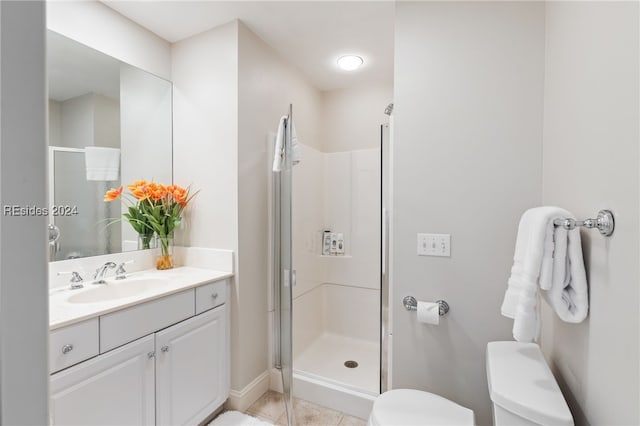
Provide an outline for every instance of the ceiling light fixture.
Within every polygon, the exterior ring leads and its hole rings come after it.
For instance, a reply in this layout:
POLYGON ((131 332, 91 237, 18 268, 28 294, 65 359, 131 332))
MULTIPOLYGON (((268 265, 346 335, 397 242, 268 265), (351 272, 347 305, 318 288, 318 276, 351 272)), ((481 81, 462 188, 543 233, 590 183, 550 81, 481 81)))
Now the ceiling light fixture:
POLYGON ((363 65, 364 61, 360 56, 352 55, 347 55, 340 57, 337 61, 338 66, 343 70, 348 71, 352 71, 357 69, 363 65))

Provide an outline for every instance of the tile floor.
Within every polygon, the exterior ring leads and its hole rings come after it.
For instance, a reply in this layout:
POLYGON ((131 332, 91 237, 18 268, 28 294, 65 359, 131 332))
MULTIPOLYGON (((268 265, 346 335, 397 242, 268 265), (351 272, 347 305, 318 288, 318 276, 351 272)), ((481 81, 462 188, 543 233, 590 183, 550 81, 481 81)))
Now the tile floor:
MULTIPOLYGON (((366 421, 310 402, 298 399, 294 399, 294 411, 296 418, 297 426, 366 426, 366 421)), ((280 426, 286 426, 287 424, 284 402, 281 394, 273 391, 268 391, 251 406, 245 413, 280 426)))

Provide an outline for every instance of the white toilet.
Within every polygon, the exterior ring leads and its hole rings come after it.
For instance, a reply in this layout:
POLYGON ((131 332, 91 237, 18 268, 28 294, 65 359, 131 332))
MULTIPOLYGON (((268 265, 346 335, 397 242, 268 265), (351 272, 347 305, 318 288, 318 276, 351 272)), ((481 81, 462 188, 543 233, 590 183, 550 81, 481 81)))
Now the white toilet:
POLYGON ((388 391, 379 396, 374 403, 367 426, 400 426, 419 425, 423 426, 466 425, 474 425, 474 415, 473 411, 435 394, 418 390, 404 389, 397 389, 388 391))
MULTIPOLYGON (((532 343, 508 342, 490 342, 487 347, 487 372, 489 392, 492 401, 494 425, 498 426, 533 425, 546 425, 573 426, 573 420, 565 400, 538 346, 532 343)), ((474 416, 473 411, 432 393, 406 389, 399 389, 386 392, 376 399, 368 422, 368 426, 427 425, 474 425, 474 416)))

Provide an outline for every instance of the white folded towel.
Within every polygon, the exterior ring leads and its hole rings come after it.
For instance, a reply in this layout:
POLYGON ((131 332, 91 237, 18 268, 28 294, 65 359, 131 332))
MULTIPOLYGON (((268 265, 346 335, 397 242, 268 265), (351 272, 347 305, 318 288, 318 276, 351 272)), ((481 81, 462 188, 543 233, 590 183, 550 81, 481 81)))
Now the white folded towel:
POLYGON ((555 233, 555 243, 553 281, 551 288, 542 294, 561 320, 572 323, 582 322, 588 316, 588 288, 581 243, 579 227, 570 231, 558 226, 555 233))
POLYGON ((120 149, 115 148, 97 147, 92 146, 90 147, 85 147, 85 155, 86 177, 87 181, 115 181, 119 179, 120 153, 120 149))
MULTIPOLYGON (((276 142, 273 165, 273 171, 281 171, 284 163, 285 156, 284 147, 286 135, 285 132, 285 124, 288 120, 288 116, 282 116, 279 122, 276 138, 276 142)), ((301 159, 301 150, 298 144, 297 135, 295 127, 291 122, 291 157, 292 165, 295 165, 299 163, 301 159)))
POLYGON ((529 342, 537 338, 540 329, 539 296, 539 289, 545 290, 545 297, 561 319, 571 318, 571 322, 579 322, 585 319, 588 307, 587 287, 581 248, 579 229, 568 231, 561 227, 554 227, 553 222, 556 218, 574 217, 571 213, 563 209, 555 207, 540 207, 527 210, 520 220, 512 270, 501 309, 503 315, 514 319, 513 335, 516 341, 529 342))

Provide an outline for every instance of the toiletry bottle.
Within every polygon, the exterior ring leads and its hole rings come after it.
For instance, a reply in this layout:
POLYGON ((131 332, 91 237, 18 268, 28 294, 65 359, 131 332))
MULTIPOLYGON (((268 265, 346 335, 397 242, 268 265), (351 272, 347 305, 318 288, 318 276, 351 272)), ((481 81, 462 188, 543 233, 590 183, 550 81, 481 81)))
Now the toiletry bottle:
POLYGON ((345 251, 344 244, 344 237, 342 233, 337 233, 337 238, 336 236, 337 244, 336 251, 336 255, 344 255, 345 251))
POLYGON ((332 232, 330 235, 331 238, 330 255, 336 255, 337 249, 337 234, 332 232))
POLYGON ((331 249, 331 231, 329 230, 324 230, 323 233, 322 255, 326 256, 330 255, 331 249))

